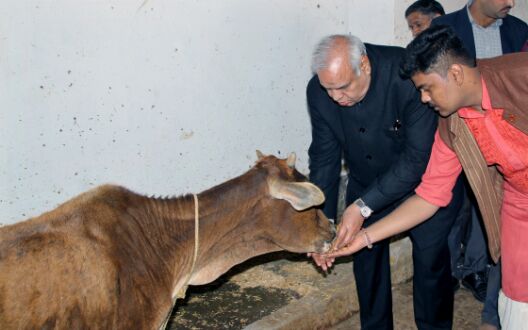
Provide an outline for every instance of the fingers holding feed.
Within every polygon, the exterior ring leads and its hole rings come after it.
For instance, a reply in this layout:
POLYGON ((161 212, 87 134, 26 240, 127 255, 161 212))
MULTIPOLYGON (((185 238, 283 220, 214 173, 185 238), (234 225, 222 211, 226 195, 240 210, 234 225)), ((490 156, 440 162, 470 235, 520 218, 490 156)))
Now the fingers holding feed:
POLYGON ((317 266, 324 270, 326 272, 332 266, 333 262, 336 259, 331 258, 327 258, 325 255, 314 253, 312 253, 311 256, 317 266))
POLYGON ((352 238, 350 242, 346 245, 338 249, 332 250, 325 254, 323 255, 327 258, 334 259, 338 257, 347 256, 352 254, 360 250, 366 246, 359 236, 357 234, 352 237, 352 238))
POLYGON ((334 251, 328 252, 330 253, 325 254, 325 257, 329 259, 334 259, 338 257, 341 257, 350 255, 356 251, 353 246, 346 246, 344 247, 334 251))
POLYGON ((346 226, 342 225, 344 226, 339 226, 338 230, 337 235, 333 243, 333 247, 334 249, 338 249, 342 247, 346 241, 346 239, 349 235, 347 226, 346 226))

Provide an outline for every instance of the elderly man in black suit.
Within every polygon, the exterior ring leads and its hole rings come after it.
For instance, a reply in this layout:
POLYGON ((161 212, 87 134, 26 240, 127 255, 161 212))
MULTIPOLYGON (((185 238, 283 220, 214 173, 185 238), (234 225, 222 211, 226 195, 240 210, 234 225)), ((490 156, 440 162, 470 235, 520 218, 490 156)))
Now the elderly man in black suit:
MULTIPOLYGON (((310 167, 310 179, 324 191, 326 198, 323 210, 329 218, 336 218, 337 198, 343 156, 348 170, 348 182, 346 192, 346 206, 335 243, 337 249, 344 246, 356 235, 364 235, 364 239, 369 243, 369 236, 361 230, 390 212, 413 192, 426 168, 437 124, 437 115, 420 102, 420 96, 411 81, 401 79, 398 73, 400 58, 404 52, 403 48, 365 44, 356 37, 347 35, 334 35, 325 38, 318 44, 313 55, 312 70, 315 74, 307 86, 307 97, 312 126, 312 142, 309 149, 310 167)), ((451 329, 453 313, 453 293, 447 235, 461 205, 463 187, 459 182, 453 191, 454 195, 452 203, 429 220, 409 232, 413 244, 415 321, 419 329, 451 329)), ((362 329, 393 329, 389 250, 389 241, 383 241, 356 254, 353 264, 359 298, 362 329)), ((326 269, 326 261, 322 255, 312 254, 316 264, 326 269)))

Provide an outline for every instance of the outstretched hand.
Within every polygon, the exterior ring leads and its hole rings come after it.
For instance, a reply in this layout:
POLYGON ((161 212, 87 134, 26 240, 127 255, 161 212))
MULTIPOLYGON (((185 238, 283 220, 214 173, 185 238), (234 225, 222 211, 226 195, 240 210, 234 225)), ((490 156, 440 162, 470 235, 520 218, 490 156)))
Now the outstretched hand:
POLYGON ((366 246, 358 235, 357 235, 363 225, 364 219, 360 212, 359 208, 356 204, 352 204, 345 209, 340 225, 338 225, 336 238, 332 244, 332 249, 328 252, 323 254, 315 253, 308 253, 308 257, 312 257, 317 266, 321 268, 325 272, 332 267, 336 257, 347 256, 356 252, 366 246))
POLYGON ((327 258, 325 254, 313 253, 308 253, 308 257, 312 257, 312 258, 318 267, 320 267, 323 271, 327 272, 331 267, 335 260, 335 258, 327 258))
POLYGON ((340 257, 347 256, 357 252, 367 246, 366 243, 361 234, 356 234, 353 238, 349 243, 349 244, 339 249, 329 251, 328 253, 324 254, 324 258, 331 260, 335 260, 335 258, 340 257))
POLYGON ((308 253, 309 258, 311 256, 315 263, 319 267, 324 271, 328 271, 332 266, 336 258, 350 255, 362 249, 368 245, 366 241, 363 236, 359 233, 354 235, 352 239, 349 244, 339 249, 334 246, 329 252, 323 254, 313 253, 308 253))
POLYGON ((341 222, 339 226, 336 238, 333 244, 334 249, 338 250, 348 245, 360 230, 363 224, 364 220, 363 216, 361 214, 358 206, 354 204, 350 204, 345 210, 343 214, 341 222))

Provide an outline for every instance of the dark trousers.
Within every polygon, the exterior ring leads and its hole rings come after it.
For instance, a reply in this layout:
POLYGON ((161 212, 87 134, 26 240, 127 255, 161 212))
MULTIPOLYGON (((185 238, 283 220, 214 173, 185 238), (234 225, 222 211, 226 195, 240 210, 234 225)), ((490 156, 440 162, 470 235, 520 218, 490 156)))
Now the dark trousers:
POLYGON ((470 190, 469 184, 465 181, 464 183, 465 187, 464 204, 463 208, 456 220, 449 235, 449 241, 452 260, 453 276, 458 279, 461 279, 468 275, 473 273, 488 272, 486 296, 481 316, 482 323, 490 324, 500 328, 500 323, 498 315, 498 298, 501 287, 501 269, 500 264, 494 265, 488 252, 488 247, 484 230, 481 218, 476 201, 470 190))
POLYGON ((453 275, 456 279, 461 279, 470 274, 485 271, 491 262, 491 258, 489 257, 485 234, 481 221, 478 207, 467 182, 465 182, 465 191, 463 207, 453 226, 449 235, 449 242, 451 251, 453 275))
POLYGON ((483 307, 481 315, 481 319, 482 323, 490 324, 496 326, 499 330, 501 327, 500 322, 498 314, 498 302, 499 294, 501 287, 501 265, 500 260, 497 264, 491 265, 489 270, 487 287, 486 296, 483 307))
MULTIPOLYGON (((441 209, 430 219, 414 228, 409 232, 413 246, 413 261, 414 265, 413 288, 413 296, 415 319, 418 329, 452 329, 454 295, 451 274, 450 257, 447 239, 451 227, 461 206, 463 193, 462 181, 459 180, 453 192, 453 199, 449 206, 441 209)), ((392 304, 389 251, 389 242, 386 240, 375 244, 371 250, 366 248, 354 255, 354 271, 360 308, 361 329, 393 329, 392 304)), ((365 227, 377 220, 369 219, 365 227)))

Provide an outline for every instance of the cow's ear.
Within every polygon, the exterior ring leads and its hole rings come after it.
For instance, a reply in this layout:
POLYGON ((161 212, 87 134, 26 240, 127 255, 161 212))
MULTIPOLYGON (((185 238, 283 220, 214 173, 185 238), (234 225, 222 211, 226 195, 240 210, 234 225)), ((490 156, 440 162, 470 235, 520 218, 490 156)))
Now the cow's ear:
POLYGON ((268 180, 269 191, 271 196, 277 199, 282 199, 288 201, 295 209, 300 211, 323 203, 325 199, 323 192, 318 187, 311 183, 307 182, 289 182, 277 179, 268 180))
POLYGON ((256 152, 258 160, 260 160, 265 157, 263 153, 259 150, 256 150, 256 152))
POLYGON ((296 154, 292 152, 292 154, 291 152, 287 159, 287 165, 291 168, 295 168, 296 156, 296 154))

